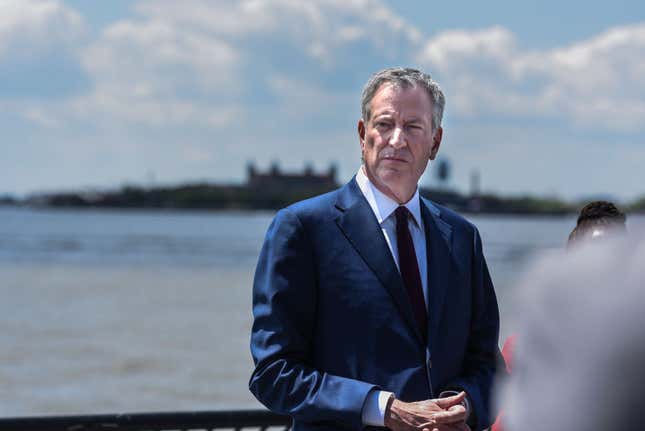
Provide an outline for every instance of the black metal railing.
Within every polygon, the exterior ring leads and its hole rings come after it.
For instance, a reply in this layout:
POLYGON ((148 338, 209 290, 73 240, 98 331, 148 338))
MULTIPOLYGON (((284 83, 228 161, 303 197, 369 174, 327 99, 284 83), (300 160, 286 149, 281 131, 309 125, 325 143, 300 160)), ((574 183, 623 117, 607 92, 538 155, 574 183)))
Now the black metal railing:
POLYGON ((289 430, 291 426, 291 419, 287 416, 278 415, 265 410, 239 410, 233 411, 175 412, 116 414, 65 416, 22 417, 0 418, 0 431, 86 431, 90 430, 137 431, 176 431, 228 429, 235 430, 240 430, 244 428, 255 428, 263 431, 270 427, 278 427, 285 431, 289 430))

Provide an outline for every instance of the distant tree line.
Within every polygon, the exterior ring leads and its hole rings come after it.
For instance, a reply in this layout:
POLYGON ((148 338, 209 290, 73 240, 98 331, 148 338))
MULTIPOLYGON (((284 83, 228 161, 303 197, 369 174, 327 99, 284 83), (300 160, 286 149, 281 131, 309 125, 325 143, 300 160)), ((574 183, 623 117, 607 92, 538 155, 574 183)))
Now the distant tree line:
POLYGON ((126 186, 117 191, 90 194, 84 193, 57 193, 41 196, 27 203, 51 207, 136 208, 179 209, 213 209, 224 210, 229 209, 252 210, 281 208, 293 202, 307 198, 331 190, 326 188, 278 190, 269 188, 251 187, 236 185, 226 186, 201 183, 169 187, 147 188, 132 186, 126 186))
MULTIPOLYGON (((80 208, 138 208, 161 209, 202 209, 225 210, 275 210, 296 202, 334 189, 335 185, 331 184, 317 187, 269 187, 242 185, 217 185, 205 183, 196 183, 177 186, 148 188, 133 186, 125 186, 118 190, 96 193, 71 192, 43 194, 20 200, 6 195, 0 197, 0 204, 80 208)), ((420 193, 427 198, 460 211, 474 213, 518 214, 564 214, 577 212, 581 205, 577 203, 567 202, 554 198, 542 198, 528 195, 522 196, 507 197, 491 194, 471 196, 444 189, 421 188, 420 193)), ((645 196, 630 205, 622 206, 627 212, 645 212, 645 196)))

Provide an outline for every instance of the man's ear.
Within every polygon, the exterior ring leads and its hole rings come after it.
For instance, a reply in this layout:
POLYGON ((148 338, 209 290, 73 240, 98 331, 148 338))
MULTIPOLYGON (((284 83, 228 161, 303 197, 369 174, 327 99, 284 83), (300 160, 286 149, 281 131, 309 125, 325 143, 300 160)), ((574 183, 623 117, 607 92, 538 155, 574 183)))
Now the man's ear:
POLYGON ((442 138, 443 130, 440 126, 434 132, 432 138, 432 145, 429 158, 430 160, 434 160, 439 150, 442 138))
POLYGON ((359 137, 360 147, 361 145, 361 150, 364 150, 365 142, 365 136, 366 132, 364 120, 361 117, 358 122, 357 129, 359 137))

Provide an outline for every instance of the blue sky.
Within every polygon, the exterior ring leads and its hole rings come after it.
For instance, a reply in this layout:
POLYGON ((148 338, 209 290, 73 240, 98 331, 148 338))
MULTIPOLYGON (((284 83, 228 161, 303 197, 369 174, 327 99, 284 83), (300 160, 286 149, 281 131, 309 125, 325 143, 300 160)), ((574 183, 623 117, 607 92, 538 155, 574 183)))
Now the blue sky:
MULTIPOLYGON (((372 72, 390 65, 412 65, 430 72, 444 88, 447 100, 441 156, 452 165, 451 187, 467 192, 472 171, 480 171, 483 190, 509 194, 529 193, 572 198, 609 195, 623 201, 645 194, 645 7, 642 2, 468 1, 321 0, 173 1, 0 0, 0 126, 1 130, 0 193, 23 194, 40 191, 118 187, 124 184, 161 184, 205 180, 228 182, 243 181, 248 161, 264 169, 277 159, 285 170, 298 170, 309 162, 320 171, 337 162, 341 182, 349 179, 358 167, 360 154, 356 132, 361 87, 372 72)), ((422 183, 433 184, 432 165, 422 183)))

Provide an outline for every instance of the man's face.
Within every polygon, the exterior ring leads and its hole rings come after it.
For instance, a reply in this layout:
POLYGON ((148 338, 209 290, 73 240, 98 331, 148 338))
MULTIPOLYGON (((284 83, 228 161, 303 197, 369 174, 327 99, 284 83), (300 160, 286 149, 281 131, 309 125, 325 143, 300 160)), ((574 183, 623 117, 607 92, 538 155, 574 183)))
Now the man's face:
POLYGON ((418 181, 425 169, 429 160, 434 160, 441 142, 442 128, 432 131, 432 102, 425 90, 418 86, 403 88, 386 83, 377 90, 371 102, 371 117, 366 123, 362 118, 358 124, 359 138, 367 176, 380 191, 400 203, 406 203, 415 192, 418 181))

